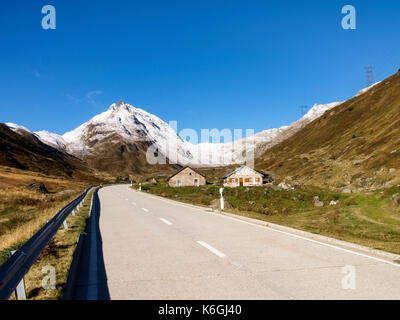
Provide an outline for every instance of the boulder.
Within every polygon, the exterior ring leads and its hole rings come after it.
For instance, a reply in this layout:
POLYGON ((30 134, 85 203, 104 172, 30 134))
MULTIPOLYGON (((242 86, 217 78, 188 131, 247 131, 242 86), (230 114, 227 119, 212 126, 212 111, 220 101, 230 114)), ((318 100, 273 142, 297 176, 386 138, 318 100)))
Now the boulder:
POLYGON ((346 194, 349 194, 353 192, 349 189, 344 189, 342 192, 346 194))
POLYGON ((278 186, 278 188, 285 190, 293 190, 294 188, 293 186, 288 183, 287 183, 284 181, 282 181, 278 186))
POLYGON ((315 196, 313 200, 313 203, 315 207, 323 207, 324 205, 325 204, 321 201, 320 200, 318 196, 315 196))
POLYGON ((339 203, 339 200, 336 201, 332 200, 329 205, 331 206, 336 205, 339 203))
POLYGON ((271 185, 270 188, 275 191, 276 191, 280 190, 279 186, 273 185, 271 185))
POLYGON ((36 182, 27 186, 28 189, 31 190, 35 191, 40 193, 47 194, 49 193, 44 183, 42 182, 36 182))
POLYGON ((400 206, 400 195, 399 193, 395 193, 397 194, 392 195, 392 199, 396 205, 400 206))

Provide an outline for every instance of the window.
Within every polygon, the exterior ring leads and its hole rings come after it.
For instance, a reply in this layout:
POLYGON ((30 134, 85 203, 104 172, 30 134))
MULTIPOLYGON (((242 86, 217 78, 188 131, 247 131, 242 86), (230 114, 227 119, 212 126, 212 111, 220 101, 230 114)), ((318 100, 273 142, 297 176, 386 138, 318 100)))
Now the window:
POLYGON ((238 182, 238 178, 236 178, 236 184, 238 182))
POLYGON ((252 183, 254 182, 254 178, 249 178, 249 182, 252 183))
POLYGON ((247 182, 249 182, 249 178, 245 178, 245 182, 249 183, 247 182))
POLYGON ((256 181, 257 183, 260 182, 260 178, 256 178, 256 181))

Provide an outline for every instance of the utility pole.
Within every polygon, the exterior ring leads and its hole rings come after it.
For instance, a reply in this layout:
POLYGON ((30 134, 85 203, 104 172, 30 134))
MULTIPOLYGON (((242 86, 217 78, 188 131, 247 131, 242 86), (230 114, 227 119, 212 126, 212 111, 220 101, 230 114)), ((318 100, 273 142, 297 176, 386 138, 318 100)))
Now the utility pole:
POLYGON ((366 83, 368 88, 374 84, 374 77, 373 70, 373 66, 370 65, 365 67, 366 79, 366 83))

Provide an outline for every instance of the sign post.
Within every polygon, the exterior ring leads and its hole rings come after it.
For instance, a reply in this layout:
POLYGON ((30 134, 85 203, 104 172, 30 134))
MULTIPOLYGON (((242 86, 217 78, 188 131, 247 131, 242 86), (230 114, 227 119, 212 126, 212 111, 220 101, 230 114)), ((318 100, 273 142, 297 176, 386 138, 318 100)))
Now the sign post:
POLYGON ((221 187, 219 190, 221 198, 220 196, 220 206, 222 212, 224 209, 224 205, 223 190, 225 189, 221 187))

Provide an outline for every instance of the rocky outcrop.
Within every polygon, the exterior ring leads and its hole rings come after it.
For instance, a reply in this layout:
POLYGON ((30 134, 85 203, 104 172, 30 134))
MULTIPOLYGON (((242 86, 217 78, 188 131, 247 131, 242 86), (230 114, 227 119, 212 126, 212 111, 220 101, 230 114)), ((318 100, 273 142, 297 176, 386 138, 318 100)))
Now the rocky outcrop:
POLYGON ((322 207, 324 206, 324 202, 322 202, 319 198, 319 196, 315 196, 313 200, 313 203, 315 207, 322 207))
POLYGON ((27 186, 28 189, 31 190, 35 191, 40 193, 47 194, 49 193, 44 183, 42 182, 35 182, 37 183, 33 183, 27 186))
POLYGON ((395 193, 397 194, 392 195, 392 199, 397 206, 400 206, 400 195, 399 193, 395 193))

